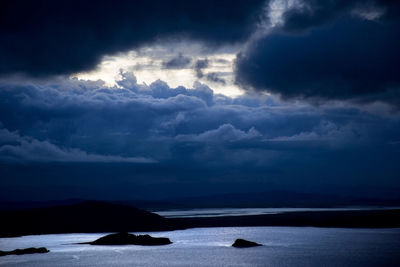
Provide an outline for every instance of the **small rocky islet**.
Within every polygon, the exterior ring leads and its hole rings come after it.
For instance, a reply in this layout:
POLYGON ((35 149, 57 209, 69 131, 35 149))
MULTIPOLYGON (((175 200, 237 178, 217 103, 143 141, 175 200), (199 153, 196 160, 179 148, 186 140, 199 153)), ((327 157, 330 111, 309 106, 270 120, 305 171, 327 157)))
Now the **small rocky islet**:
POLYGON ((110 234, 91 242, 80 243, 80 244, 101 245, 137 245, 150 246, 165 245, 172 244, 169 238, 163 237, 153 237, 147 234, 145 235, 138 235, 132 234, 125 232, 118 233, 110 234))
POLYGON ((233 242, 232 247, 240 248, 244 248, 253 247, 261 246, 263 245, 255 242, 254 242, 242 239, 236 239, 234 243, 233 242))
POLYGON ((30 247, 32 248, 21 249, 17 249, 10 251, 0 251, 0 256, 15 255, 33 254, 38 253, 48 253, 49 251, 47 248, 43 247, 38 248, 30 247))

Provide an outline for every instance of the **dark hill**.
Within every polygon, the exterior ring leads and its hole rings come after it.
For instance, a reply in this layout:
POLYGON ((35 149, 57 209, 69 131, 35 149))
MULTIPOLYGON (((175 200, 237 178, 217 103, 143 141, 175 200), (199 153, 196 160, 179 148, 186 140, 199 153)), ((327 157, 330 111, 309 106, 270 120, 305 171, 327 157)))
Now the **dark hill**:
POLYGON ((95 201, 88 201, 81 203, 72 205, 13 211, 6 211, 0 212, 0 216, 2 223, 0 230, 0 236, 13 236, 35 234, 68 233, 91 232, 154 231, 168 230, 172 229, 167 220, 159 215, 135 208, 131 206, 95 201))

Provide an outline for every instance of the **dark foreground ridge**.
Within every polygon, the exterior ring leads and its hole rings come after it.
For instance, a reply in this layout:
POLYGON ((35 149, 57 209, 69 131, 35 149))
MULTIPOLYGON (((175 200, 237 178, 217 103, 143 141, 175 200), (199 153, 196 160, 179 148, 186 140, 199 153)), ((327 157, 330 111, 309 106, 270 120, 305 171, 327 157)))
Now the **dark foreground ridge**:
POLYGON ((161 231, 173 230, 177 227, 172 225, 168 220, 156 214, 135 208, 131 206, 95 201, 88 201, 86 202, 70 205, 23 210, 5 211, 0 213, 2 224, 0 228, 0 236, 16 236, 38 234, 77 233, 119 232, 161 231))
POLYGON ((112 203, 90 201, 77 204, 24 210, 2 211, 0 215, 2 224, 0 228, 0 237, 11 237, 24 235, 43 234, 72 233, 127 232, 165 231, 201 227, 227 227, 250 226, 298 226, 360 228, 395 228, 400 227, 400 209, 384 210, 328 211, 286 212, 287 213, 244 216, 210 217, 200 218, 165 218, 153 213, 138 209, 131 206, 112 203))
POLYGON ((32 247, 32 248, 21 249, 17 249, 12 251, 0 251, 0 256, 13 255, 33 254, 36 253, 48 253, 49 251, 48 249, 44 247, 36 248, 32 247))
POLYGON ((165 245, 172 244, 169 238, 161 237, 153 237, 149 235, 138 235, 130 234, 126 232, 119 232, 121 233, 110 234, 100 238, 92 242, 80 243, 80 244, 103 245, 139 245, 150 246, 165 245))
POLYGON ((232 247, 241 248, 246 248, 251 247, 262 246, 261 244, 254 242, 242 239, 236 239, 232 246, 232 247))

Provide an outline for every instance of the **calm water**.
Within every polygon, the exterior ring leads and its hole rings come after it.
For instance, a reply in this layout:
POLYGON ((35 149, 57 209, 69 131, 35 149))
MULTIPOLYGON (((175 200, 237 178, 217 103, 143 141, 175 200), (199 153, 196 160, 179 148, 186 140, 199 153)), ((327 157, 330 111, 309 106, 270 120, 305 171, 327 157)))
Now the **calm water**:
POLYGON ((154 236, 168 236, 174 243, 170 245, 153 247, 131 246, 104 246, 76 245, 71 243, 91 241, 104 234, 68 234, 33 236, 0 239, 0 250, 9 250, 20 248, 45 246, 50 249, 51 253, 16 256, 10 256, 0 257, 0 266, 138 266, 306 266, 400 266, 400 229, 359 229, 280 227, 227 227, 223 228, 201 228, 177 231, 150 233, 154 236), (243 238, 265 244, 261 247, 238 249, 230 246, 236 238, 243 238))

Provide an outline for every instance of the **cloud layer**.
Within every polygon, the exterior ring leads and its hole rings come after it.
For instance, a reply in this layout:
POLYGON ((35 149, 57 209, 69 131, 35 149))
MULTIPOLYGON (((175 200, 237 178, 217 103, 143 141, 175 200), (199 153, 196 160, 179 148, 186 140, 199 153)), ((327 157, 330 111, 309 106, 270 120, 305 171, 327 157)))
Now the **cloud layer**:
POLYGON ((80 162, 87 162, 110 163, 114 162, 137 163, 154 163, 155 161, 149 158, 135 157, 126 157, 107 155, 89 154, 79 149, 69 148, 63 149, 47 141, 42 141, 29 137, 24 137, 15 132, 11 132, 6 129, 0 129, 0 160, 6 162, 71 162, 75 163, 80 162))
POLYGON ((29 75, 42 76, 57 74, 66 74, 93 69, 100 61, 102 56, 129 50, 156 41, 160 38, 174 36, 183 36, 187 38, 203 41, 214 45, 242 41, 248 38, 254 30, 263 12, 264 0, 250 1, 185 1, 181 0, 165 1, 160 0, 146 1, 97 1, 94 5, 92 1, 43 1, 36 2, 24 1, 7 1, 0 2, 0 74, 25 73, 29 75))
POLYGON ((383 1, 371 1, 367 3, 360 1, 303 1, 301 5, 287 10, 283 15, 284 24, 275 28, 272 32, 263 37, 256 39, 238 54, 236 65, 236 78, 238 83, 245 87, 250 87, 258 91, 266 91, 278 94, 285 98, 292 98, 323 101, 335 99, 365 101, 369 102, 380 101, 388 102, 400 107, 400 52, 399 17, 393 17, 393 13, 399 11, 399 6, 383 1))
POLYGON ((90 1, 2 1, 0 7, 0 146, 0 196, 6 198, 54 193, 59 198, 65 191, 66 196, 138 198, 152 196, 207 194, 215 192, 250 191, 276 189, 342 193, 344 187, 351 194, 361 191, 370 193, 400 187, 398 176, 400 172, 400 120, 398 110, 400 106, 400 61, 399 6, 396 1, 318 0, 286 1, 154 1, 100 1, 95 5, 90 1), (72 73, 94 69, 105 55, 109 59, 102 64, 111 68, 120 79, 108 86, 101 80, 86 81, 66 77, 72 73), (237 98, 218 94, 201 81, 220 88, 233 86, 232 67, 234 63, 237 84, 245 91, 237 98), (116 53, 135 49, 136 57, 121 60, 124 71, 117 66, 116 53), (171 81, 152 79, 161 73, 182 85, 183 73, 189 77, 184 86, 171 86, 171 81), (151 81, 144 83, 138 82, 132 71, 146 74, 151 81))
MULTIPOLYGON (((91 179, 85 177, 87 172, 94 172, 99 186, 111 183, 118 187, 125 182, 134 188, 145 183, 160 186, 160 194, 179 194, 177 191, 197 193, 204 189, 208 192, 251 190, 274 188, 306 188, 311 185, 377 185, 384 180, 386 185, 399 186, 395 174, 398 167, 400 124, 399 118, 384 105, 368 105, 359 107, 338 102, 316 107, 300 103, 283 103, 270 96, 257 96, 245 95, 234 98, 215 94, 207 86, 197 83, 190 89, 182 87, 172 88, 160 80, 149 85, 138 84, 134 75, 126 72, 118 83, 119 87, 106 87, 102 81, 95 82, 61 78, 40 82, 2 82, 0 88, 0 149, 1 171, 5 174, 3 183, 8 184, 23 180, 26 185, 34 182, 36 186, 51 180, 59 184, 71 184, 79 188, 91 179), (61 175, 51 166, 41 164, 50 163, 79 164, 61 175), (95 171, 89 164, 107 164, 115 173, 95 171), (14 164, 34 164, 41 166, 26 173, 14 164), (162 184, 169 184, 170 189, 161 191, 162 184), (124 167, 108 164, 126 164, 134 167, 124 167), (213 184, 213 189, 205 189, 209 184, 213 184), (371 164, 365 167, 366 162, 379 162, 371 164)), ((105 168, 99 165, 98 170, 105 168)))

